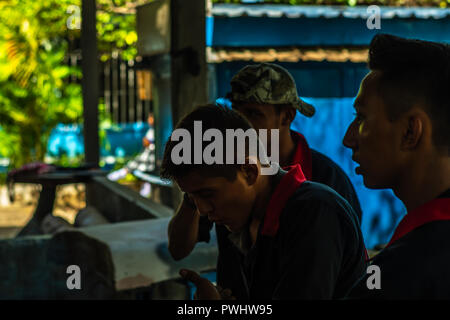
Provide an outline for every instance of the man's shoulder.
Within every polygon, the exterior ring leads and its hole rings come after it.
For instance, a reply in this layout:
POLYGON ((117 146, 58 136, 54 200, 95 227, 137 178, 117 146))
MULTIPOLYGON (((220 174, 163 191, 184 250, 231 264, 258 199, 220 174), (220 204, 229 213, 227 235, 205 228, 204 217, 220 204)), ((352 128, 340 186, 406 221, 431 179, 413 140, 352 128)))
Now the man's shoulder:
POLYGON ((450 292, 448 288, 450 284, 450 242, 448 236, 450 229, 450 221, 435 221, 426 224, 412 231, 384 249, 372 259, 372 264, 378 267, 381 277, 381 290, 368 290, 366 283, 371 274, 366 275, 350 294, 350 298, 383 299, 421 299, 450 298, 450 292))
POLYGON ((312 175, 312 180, 321 183, 330 187, 344 197, 350 204, 357 214, 359 220, 361 220, 362 213, 359 201, 354 187, 347 174, 343 171, 341 167, 331 159, 323 154, 311 148, 312 156, 312 162, 313 166, 312 175))
POLYGON ((292 223, 293 223, 297 220, 312 218, 322 213, 323 218, 335 219, 336 217, 340 220, 345 222, 355 228, 358 226, 356 215, 353 209, 343 197, 330 187, 324 184, 311 181, 305 181, 293 194, 289 199, 283 211, 283 216, 292 223))
POLYGON ((400 238, 388 247, 379 253, 374 259, 378 264, 400 266, 402 260, 414 265, 431 266, 439 265, 444 266, 450 270, 450 239, 448 235, 450 232, 450 220, 439 220, 427 223, 417 228, 400 238))
POLYGON ((289 199, 287 204, 294 203, 298 205, 304 202, 315 202, 315 203, 333 207, 338 206, 342 206, 346 209, 351 209, 347 202, 337 191, 333 189, 329 186, 325 184, 313 181, 305 181, 292 195, 289 199))
POLYGON ((316 150, 311 148, 311 152, 313 169, 313 181, 321 182, 330 177, 331 176, 335 177, 335 179, 342 179, 349 180, 348 176, 338 164, 330 158, 322 153, 316 150))

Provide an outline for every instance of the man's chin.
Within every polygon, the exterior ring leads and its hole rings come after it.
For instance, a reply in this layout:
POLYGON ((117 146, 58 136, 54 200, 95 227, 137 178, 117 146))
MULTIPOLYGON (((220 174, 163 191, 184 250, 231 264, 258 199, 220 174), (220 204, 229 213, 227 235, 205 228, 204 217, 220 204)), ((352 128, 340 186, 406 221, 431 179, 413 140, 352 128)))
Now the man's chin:
POLYGON ((365 187, 372 189, 376 189, 377 187, 377 186, 370 177, 368 177, 367 173, 363 171, 361 167, 359 166, 355 168, 355 172, 357 175, 361 175, 363 179, 363 183, 365 187))
POLYGON ((373 189, 385 189, 390 187, 384 184, 374 180, 375 179, 370 179, 367 177, 363 175, 363 183, 366 188, 373 189))

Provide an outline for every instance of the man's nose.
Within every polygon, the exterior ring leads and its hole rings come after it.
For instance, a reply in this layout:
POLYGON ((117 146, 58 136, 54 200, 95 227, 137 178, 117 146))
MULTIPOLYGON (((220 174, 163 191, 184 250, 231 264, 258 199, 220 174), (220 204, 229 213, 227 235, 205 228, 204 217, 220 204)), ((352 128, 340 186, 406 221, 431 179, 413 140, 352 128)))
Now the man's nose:
POLYGON ((353 121, 349 126, 347 130, 343 139, 343 145, 348 148, 355 149, 357 146, 357 138, 356 140, 357 127, 355 121, 353 121))
POLYGON ((205 216, 212 213, 213 211, 213 207, 205 201, 199 200, 194 200, 194 202, 196 206, 199 211, 200 215, 205 216))

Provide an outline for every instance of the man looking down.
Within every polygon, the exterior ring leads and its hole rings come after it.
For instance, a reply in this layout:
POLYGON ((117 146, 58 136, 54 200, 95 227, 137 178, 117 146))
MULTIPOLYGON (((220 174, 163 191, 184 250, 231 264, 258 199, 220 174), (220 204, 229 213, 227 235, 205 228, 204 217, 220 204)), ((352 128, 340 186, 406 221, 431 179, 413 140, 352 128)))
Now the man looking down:
MULTIPOLYGON (((209 105, 198 108, 180 120, 166 146, 160 176, 173 180, 184 193, 183 209, 186 213, 177 220, 187 241, 197 241, 200 216, 206 217, 217 225, 225 227, 229 232, 219 245, 219 255, 222 260, 222 276, 227 279, 226 286, 218 282, 221 287, 230 290, 237 299, 330 299, 344 297, 355 282, 365 271, 365 249, 357 216, 347 201, 331 188, 318 183, 306 181, 300 166, 296 164, 286 172, 279 167, 274 175, 261 175, 265 154, 260 152, 258 157, 250 151, 249 139, 245 139, 245 162, 207 164, 204 160, 195 164, 195 142, 191 142, 191 150, 184 149, 181 156, 185 161, 179 162, 180 141, 178 133, 189 133, 190 138, 195 136, 195 127, 200 121, 202 129, 206 132, 211 129, 225 137, 227 130, 253 130, 249 122, 237 112, 219 106, 209 105)), ((198 296, 203 299, 220 298, 219 294, 208 280, 204 279, 198 284, 199 277, 190 271, 184 270, 183 276, 197 284, 198 296)), ((242 154, 236 154, 234 146, 230 149, 228 141, 216 153, 222 154, 222 159, 226 159, 230 152, 234 154, 234 160, 242 154)), ((201 152, 204 156, 209 144, 203 139, 201 152)))

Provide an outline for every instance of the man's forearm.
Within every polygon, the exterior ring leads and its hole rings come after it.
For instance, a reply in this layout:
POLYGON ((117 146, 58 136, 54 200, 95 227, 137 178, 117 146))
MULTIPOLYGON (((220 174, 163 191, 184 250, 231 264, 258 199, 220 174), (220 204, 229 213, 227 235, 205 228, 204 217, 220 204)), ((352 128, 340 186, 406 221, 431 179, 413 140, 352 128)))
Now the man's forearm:
POLYGON ((168 228, 169 246, 169 250, 172 256, 176 261, 188 256, 195 246, 198 238, 198 232, 200 215, 197 210, 183 200, 169 224, 168 228))

